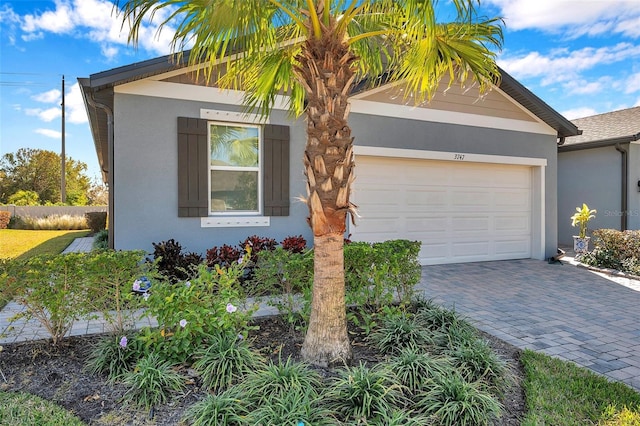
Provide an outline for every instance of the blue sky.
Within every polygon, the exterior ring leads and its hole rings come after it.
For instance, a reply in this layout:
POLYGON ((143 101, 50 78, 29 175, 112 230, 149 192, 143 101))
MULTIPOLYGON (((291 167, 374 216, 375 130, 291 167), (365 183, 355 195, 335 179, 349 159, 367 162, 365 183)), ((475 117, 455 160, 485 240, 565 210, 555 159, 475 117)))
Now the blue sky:
MULTIPOLYGON (((170 30, 158 34, 152 24, 145 26, 137 50, 128 45, 126 28, 122 32, 122 22, 113 13, 113 2, 105 0, 0 0, 0 156, 23 147, 47 149, 59 152, 61 145, 61 78, 65 76, 66 130, 66 155, 88 164, 90 177, 99 178, 99 169, 85 111, 76 79, 96 73, 169 53, 170 30)), ((484 0, 481 7, 482 14, 489 16, 503 16, 506 25, 504 47, 497 60, 503 68, 560 113, 571 119, 640 105, 640 0, 625 1, 609 0, 484 0)))

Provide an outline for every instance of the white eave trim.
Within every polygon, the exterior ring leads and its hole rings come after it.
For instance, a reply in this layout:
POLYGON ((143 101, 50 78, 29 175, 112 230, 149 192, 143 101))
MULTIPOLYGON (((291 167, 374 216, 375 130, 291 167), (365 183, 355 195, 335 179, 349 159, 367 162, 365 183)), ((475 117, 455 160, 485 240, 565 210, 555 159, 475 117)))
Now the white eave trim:
POLYGON ((355 155, 386 157, 404 158, 447 161, 483 163, 504 164, 543 167, 547 166, 547 158, 525 157, 491 155, 460 152, 431 151, 407 149, 365 146, 354 145, 354 151, 355 155))
MULTIPOLYGON (((351 99, 351 112, 362 114, 459 125, 550 135, 557 135, 557 132, 545 123, 524 121, 472 114, 369 101, 358 99, 351 99)), ((243 105, 243 92, 234 90, 224 90, 216 88, 185 84, 150 80, 146 79, 121 85, 114 88, 115 93, 214 103, 238 106, 243 105)), ((277 95, 274 110, 288 110, 288 97, 277 95)))
POLYGON ((467 126, 525 132, 530 133, 551 135, 556 136, 558 132, 545 123, 525 121, 465 113, 402 105, 391 104, 362 100, 352 100, 351 105, 351 112, 356 113, 407 119, 413 120, 452 124, 467 126))

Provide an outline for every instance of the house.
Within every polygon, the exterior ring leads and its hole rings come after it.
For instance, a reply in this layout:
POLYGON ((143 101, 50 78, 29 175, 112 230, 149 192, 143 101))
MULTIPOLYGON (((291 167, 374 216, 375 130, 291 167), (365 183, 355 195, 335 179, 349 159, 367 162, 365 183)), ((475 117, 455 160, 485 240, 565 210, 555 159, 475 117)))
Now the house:
POLYGON ((640 229, 640 106, 578 119, 571 121, 583 131, 582 135, 571 138, 558 147, 558 190, 559 244, 564 245, 572 245, 572 236, 576 234, 576 228, 571 227, 570 217, 575 212, 575 208, 585 203, 598 212, 595 219, 589 222, 589 229, 607 228, 620 230, 633 229, 640 229))
MULTIPOLYGON (((351 240, 374 241, 402 238, 422 241, 421 263, 428 264, 523 258, 543 259, 557 253, 557 142, 579 133, 578 128, 503 71, 500 86, 480 96, 476 87, 445 89, 445 84, 429 103, 415 105, 401 94, 401 87, 393 84, 353 94, 350 122, 355 138, 356 172, 352 200, 359 208, 359 216, 349 230, 351 240)), ((211 246, 234 244, 253 234, 281 240, 290 235, 303 235, 310 243, 313 238, 306 222, 308 207, 297 199, 307 194, 302 159, 306 137, 304 120, 291 120, 282 97, 267 120, 242 113, 242 93, 210 87, 194 77, 194 70, 170 55, 94 74, 87 78, 79 79, 103 176, 110 188, 110 238, 115 249, 152 249, 152 243, 174 238, 187 250, 203 253, 211 246), (243 164, 228 151, 211 148, 228 134, 246 141, 253 152, 243 164)))

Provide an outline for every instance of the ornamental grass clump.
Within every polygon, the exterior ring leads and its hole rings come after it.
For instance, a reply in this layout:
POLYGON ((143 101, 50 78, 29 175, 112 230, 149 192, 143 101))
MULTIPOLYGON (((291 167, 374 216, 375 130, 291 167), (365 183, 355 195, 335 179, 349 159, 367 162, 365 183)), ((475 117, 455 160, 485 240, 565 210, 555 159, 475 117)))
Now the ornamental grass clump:
POLYGON ((468 382, 477 382, 485 385, 488 390, 495 394, 501 394, 507 387, 510 383, 510 375, 505 362, 498 357, 486 340, 475 338, 448 350, 446 353, 452 360, 456 368, 468 382))
POLYGON ((194 355, 195 361, 192 366, 200 376, 204 387, 214 391, 220 391, 238 382, 252 371, 263 366, 264 362, 259 354, 251 350, 247 341, 242 335, 233 334, 229 332, 221 332, 213 335, 207 340, 208 346, 197 350, 194 355))
POLYGON ((373 367, 369 367, 359 362, 359 365, 352 367, 348 366, 338 372, 338 376, 330 382, 330 386, 326 394, 328 407, 333 410, 340 419, 347 424, 381 424, 379 419, 396 410, 405 406, 406 400, 403 394, 404 389, 396 380, 394 373, 385 364, 379 364, 373 367))
POLYGON ((371 333, 368 338, 383 354, 391 354, 396 353, 407 347, 428 347, 433 345, 434 341, 432 335, 416 319, 412 314, 404 312, 402 314, 386 316, 383 321, 380 327, 371 333))
POLYGON ((285 362, 279 361, 277 363, 271 362, 247 375, 243 381, 237 385, 239 391, 243 394, 246 401, 254 408, 271 401, 279 400, 289 393, 301 393, 305 394, 309 392, 308 397, 314 399, 318 394, 318 390, 321 389, 321 379, 317 372, 311 369, 307 364, 295 362, 289 358, 285 362))
POLYGON ((190 406, 187 410, 183 419, 190 425, 195 426, 237 426, 246 425, 246 416, 247 410, 242 395, 238 394, 233 388, 224 392, 216 394, 209 394, 203 399, 190 406))
POLYGON ((443 376, 436 380, 415 398, 416 405, 425 415, 432 416, 435 420, 434 424, 445 426, 479 426, 492 425, 500 415, 502 407, 499 401, 484 389, 483 385, 476 382, 469 382, 459 374, 455 373, 443 376))
POLYGON ((152 353, 140 359, 133 370, 125 373, 122 377, 122 383, 129 388, 123 398, 125 402, 150 410, 157 406, 166 402, 170 399, 171 394, 179 392, 184 388, 186 379, 175 369, 175 365, 165 360, 157 353, 152 353))
POLYGON ((141 349, 135 338, 130 340, 124 335, 108 335, 103 337, 92 347, 87 359, 85 368, 93 374, 106 374, 109 383, 114 383, 120 380, 124 374, 131 370, 135 365, 141 355, 141 349))
POLYGON ((389 367, 394 373, 399 383, 403 385, 412 395, 424 388, 435 379, 443 375, 451 374, 454 370, 452 362, 448 357, 442 356, 434 356, 414 346, 410 346, 401 350, 400 352, 389 360, 389 367))
POLYGON ((304 426, 332 426, 338 424, 333 417, 332 412, 322 405, 323 400, 314 392, 309 389, 305 389, 299 391, 286 393, 279 398, 273 398, 251 411, 247 414, 246 424, 255 425, 281 425, 304 426))

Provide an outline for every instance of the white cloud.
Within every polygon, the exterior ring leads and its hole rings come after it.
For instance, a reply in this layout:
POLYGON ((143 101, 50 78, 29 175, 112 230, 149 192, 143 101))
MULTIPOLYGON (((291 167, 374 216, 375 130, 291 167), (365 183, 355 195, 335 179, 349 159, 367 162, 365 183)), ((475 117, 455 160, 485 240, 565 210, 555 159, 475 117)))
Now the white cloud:
POLYGON ((39 128, 34 130, 34 132, 50 138, 59 139, 61 139, 61 131, 57 131, 49 129, 39 128))
MULTIPOLYGON (((100 45, 101 51, 105 57, 110 60, 121 51, 116 47, 129 45, 127 37, 131 26, 128 22, 123 23, 122 16, 112 2, 107 0, 55 0, 55 9, 46 11, 41 13, 25 15, 21 20, 21 27, 24 32, 21 39, 28 41, 44 37, 46 33, 65 34, 70 34, 77 37, 86 38, 100 45)), ((156 54, 170 54, 170 42, 175 30, 168 25, 159 34, 157 23, 161 22, 169 16, 172 11, 168 8, 156 12, 153 22, 146 22, 139 28, 139 47, 156 54)), ((13 12, 14 19, 21 19, 13 12)))
POLYGON ((592 0, 588 1, 568 0, 487 0, 487 3, 497 6, 500 10, 500 14, 504 17, 508 30, 537 29, 548 32, 560 34, 570 37, 577 37, 584 34, 593 35, 614 32, 623 34, 629 37, 638 37, 640 33, 637 23, 640 18, 640 3, 636 0, 620 0, 606 1, 592 0))
POLYGON ((37 116, 41 120, 45 122, 50 122, 60 117, 61 117, 61 107, 54 107, 49 109, 31 108, 25 109, 25 113, 30 116, 37 116))
POLYGON ((72 86, 65 99, 65 106, 66 118, 69 123, 78 124, 88 123, 87 115, 80 88, 78 82, 72 86))
POLYGON ((608 65, 623 61, 632 61, 640 57, 640 46, 629 43, 619 43, 615 45, 597 48, 587 47, 572 51, 562 49, 550 52, 547 56, 535 51, 528 53, 524 56, 501 57, 498 61, 499 65, 516 78, 542 77, 542 86, 560 82, 574 80, 578 78, 580 72, 591 69, 604 64, 608 65))
POLYGON ((598 114, 598 112, 592 108, 586 107, 577 108, 568 110, 561 112, 564 117, 570 120, 577 119, 575 118, 580 118, 592 116, 598 114))
POLYGON ((635 93, 636 92, 640 92, 640 72, 633 75, 626 80, 625 85, 624 92, 627 94, 635 93))
POLYGON ((24 18, 22 28, 25 32, 32 33, 42 31, 51 32, 57 34, 62 34, 70 32, 74 27, 73 18, 74 12, 67 1, 55 0, 56 8, 54 11, 46 11, 39 15, 25 15, 24 18))
POLYGON ((640 106, 640 96, 636 101, 634 105, 633 106, 635 107, 640 106))
POLYGON ((39 102, 46 103, 59 103, 61 100, 61 91, 57 89, 53 89, 33 96, 31 98, 39 102))

